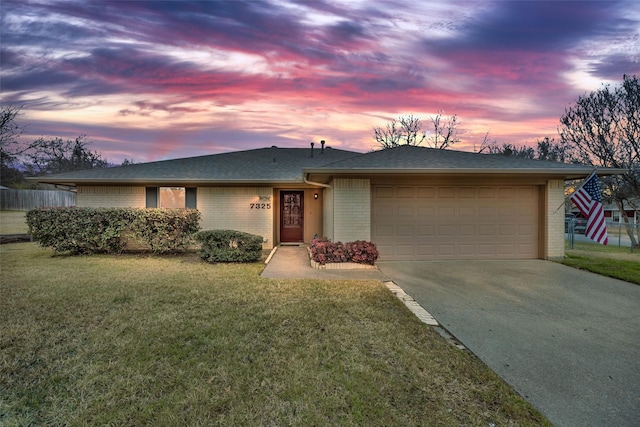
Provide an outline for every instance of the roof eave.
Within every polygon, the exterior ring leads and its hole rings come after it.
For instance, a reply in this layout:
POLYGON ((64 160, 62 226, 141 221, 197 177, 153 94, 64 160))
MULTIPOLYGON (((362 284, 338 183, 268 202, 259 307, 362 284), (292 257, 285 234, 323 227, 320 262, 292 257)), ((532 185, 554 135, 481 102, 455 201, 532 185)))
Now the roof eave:
POLYGON ((47 177, 30 177, 26 180, 38 183, 75 186, 82 185, 144 185, 148 186, 159 185, 177 186, 200 185, 295 185, 299 185, 304 183, 303 179, 293 180, 275 180, 271 179, 257 180, 218 180, 196 179, 180 179, 174 178, 152 179, 112 179, 106 178, 102 179, 90 178, 80 178, 71 180, 67 178, 54 179, 47 179, 47 177))

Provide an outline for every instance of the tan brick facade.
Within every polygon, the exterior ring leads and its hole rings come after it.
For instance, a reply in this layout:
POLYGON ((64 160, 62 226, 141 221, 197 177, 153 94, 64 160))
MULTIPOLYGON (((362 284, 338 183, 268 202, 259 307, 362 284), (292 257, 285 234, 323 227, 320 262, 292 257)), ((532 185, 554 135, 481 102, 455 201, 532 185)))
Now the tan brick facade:
POLYGON ((146 204, 145 187, 111 186, 77 186, 76 206, 81 207, 125 207, 144 208, 146 204))
POLYGON ((274 220, 274 213, 277 208, 274 204, 273 195, 273 189, 269 187, 199 187, 197 194, 197 206, 202 215, 201 226, 202 230, 217 229, 228 229, 242 231, 261 236, 267 239, 263 246, 266 249, 272 248, 274 232, 273 228, 274 220))
POLYGON ((333 182, 333 240, 345 242, 359 240, 364 240, 369 241, 371 234, 371 191, 369 179, 335 179, 333 182))
POLYGON ((564 204, 565 200, 563 180, 549 180, 546 185, 545 192, 546 224, 545 235, 546 245, 544 257, 548 259, 560 259, 564 257, 565 244, 564 239, 564 217, 565 209, 564 204))
MULTIPOLYGON (((335 178, 331 184, 331 188, 317 189, 306 191, 305 202, 306 222, 314 225, 305 231, 305 242, 317 234, 335 241, 371 240, 371 185, 369 179, 335 178), (313 198, 315 191, 322 195, 318 201, 313 198), (322 218, 317 218, 322 209, 322 218)), ((201 226, 202 230, 213 229, 230 229, 243 231, 262 236, 267 240, 264 244, 264 249, 270 249, 277 242, 278 198, 272 187, 198 187, 197 192, 197 207, 202 215, 201 226)), ((561 259, 564 255, 564 188, 562 180, 550 180, 542 187, 541 194, 544 198, 544 205, 541 209, 540 254, 545 259, 561 259)), ((77 207, 129 207, 144 208, 146 203, 145 186, 77 186, 77 207)))

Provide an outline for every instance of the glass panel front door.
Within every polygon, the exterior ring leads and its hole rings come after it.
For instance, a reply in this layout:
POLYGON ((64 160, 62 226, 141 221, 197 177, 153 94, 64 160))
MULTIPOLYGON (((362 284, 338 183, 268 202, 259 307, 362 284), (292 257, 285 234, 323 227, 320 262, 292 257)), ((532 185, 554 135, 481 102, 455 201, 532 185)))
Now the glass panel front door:
POLYGON ((281 242, 303 242, 304 218, 304 192, 300 191, 281 191, 280 214, 280 226, 281 242))

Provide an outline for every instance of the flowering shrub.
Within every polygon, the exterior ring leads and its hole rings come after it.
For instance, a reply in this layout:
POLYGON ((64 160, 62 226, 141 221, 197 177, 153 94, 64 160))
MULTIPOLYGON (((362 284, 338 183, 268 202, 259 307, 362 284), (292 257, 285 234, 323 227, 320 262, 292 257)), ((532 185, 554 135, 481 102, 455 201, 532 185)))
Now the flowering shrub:
POLYGON ((374 243, 365 241, 359 241, 349 242, 345 244, 341 242, 332 242, 325 238, 321 239, 313 239, 310 243, 309 247, 311 256, 314 261, 322 265, 329 263, 333 263, 352 262, 356 263, 374 265, 379 255, 379 253, 374 243))
POLYGON ((345 244, 346 249, 351 262, 374 265, 379 255, 379 253, 375 244, 371 242, 359 240, 358 241, 350 242, 345 244))

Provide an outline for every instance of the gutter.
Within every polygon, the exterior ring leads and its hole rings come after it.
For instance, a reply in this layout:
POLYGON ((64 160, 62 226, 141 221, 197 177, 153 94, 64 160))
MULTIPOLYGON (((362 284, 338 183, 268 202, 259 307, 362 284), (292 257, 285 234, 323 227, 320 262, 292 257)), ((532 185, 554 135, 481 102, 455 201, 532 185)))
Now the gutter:
MULTIPOLYGON (((549 175, 563 177, 567 179, 586 177, 595 170, 592 168, 547 168, 543 169, 535 168, 444 168, 431 169, 411 168, 390 168, 386 169, 378 168, 351 168, 347 169, 343 168, 323 168, 305 169, 305 176, 312 174, 355 174, 378 175, 385 175, 389 174, 400 175, 416 174, 423 175, 450 175, 454 174, 467 175, 485 175, 489 174, 498 175, 549 175)), ((628 171, 627 169, 604 168, 599 167, 595 171, 601 176, 622 174, 628 171)), ((322 186, 326 186, 326 184, 316 183, 312 183, 322 186)), ((305 178, 305 182, 309 181, 305 178)))
POLYGON ((77 192, 77 187, 74 185, 70 185, 52 184, 48 184, 50 185, 54 185, 55 190, 56 189, 59 189, 63 191, 72 192, 77 192))
POLYGON ((26 180, 32 182, 73 187, 80 185, 135 185, 160 186, 164 185, 171 186, 179 186, 220 185, 224 186, 237 185, 245 185, 268 186, 275 184, 282 185, 300 185, 300 180, 289 180, 275 181, 271 179, 251 180, 218 180, 196 179, 170 178, 135 178, 131 179, 113 178, 79 178, 75 179, 63 178, 58 178, 49 179, 45 176, 40 177, 27 177, 26 180))
POLYGON ((316 182, 315 182, 308 180, 307 176, 310 175, 307 173, 303 175, 303 179, 304 183, 311 185, 319 186, 322 187, 332 189, 332 185, 316 182))

